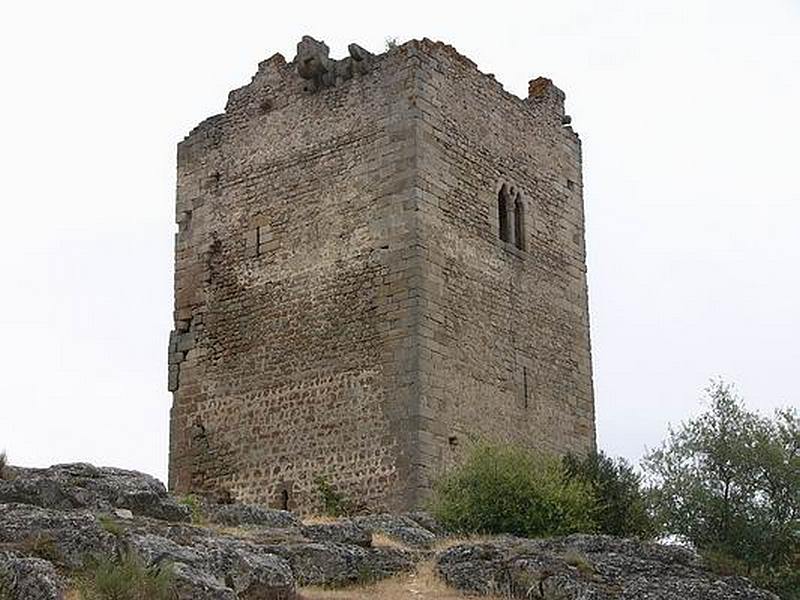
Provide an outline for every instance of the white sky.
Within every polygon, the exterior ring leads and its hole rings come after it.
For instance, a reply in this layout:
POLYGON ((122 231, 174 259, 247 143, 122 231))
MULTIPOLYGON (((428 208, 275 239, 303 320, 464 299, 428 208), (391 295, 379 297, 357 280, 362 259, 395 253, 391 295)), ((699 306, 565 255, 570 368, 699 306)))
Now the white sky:
POLYGON ((800 0, 669 0, 489 2, 475 7, 463 2, 161 2, 7 2, 0 9, 0 163, 2 167, 0 268, 0 443, 16 464, 39 465, 77 460, 135 468, 166 477, 169 395, 166 389, 166 349, 171 320, 175 145, 199 120, 223 110, 228 91, 249 82, 258 62, 279 50, 289 59, 304 32, 325 40, 339 57, 351 41, 381 52, 386 37, 439 39, 453 45, 520 96, 533 76, 548 75, 567 93, 567 108, 584 143, 590 291, 599 444, 604 450, 635 460, 664 436, 667 426, 698 410, 701 392, 712 375, 736 381, 750 406, 765 410, 798 403, 800 263, 800 0))

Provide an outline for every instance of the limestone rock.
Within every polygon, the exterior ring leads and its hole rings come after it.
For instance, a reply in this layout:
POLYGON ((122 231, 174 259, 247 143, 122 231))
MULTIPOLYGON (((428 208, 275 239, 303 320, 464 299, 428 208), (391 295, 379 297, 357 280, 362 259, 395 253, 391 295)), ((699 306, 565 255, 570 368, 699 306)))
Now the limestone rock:
POLYGON ((230 526, 238 526, 253 525, 274 528, 298 528, 302 525, 299 519, 292 513, 284 510, 272 509, 260 506, 240 503, 232 504, 209 504, 203 506, 204 515, 210 522, 230 526))
POLYGON ((228 589, 238 598, 267 598, 278 600, 291 598, 294 591, 294 579, 291 569, 286 561, 270 554, 251 542, 223 536, 199 535, 193 538, 184 538, 187 545, 153 534, 136 534, 126 536, 125 545, 143 559, 147 565, 182 564, 183 587, 190 587, 191 580, 196 580, 202 589, 228 589), (212 580, 216 581, 216 588, 208 583, 212 580))
POLYGON ((189 509, 179 504, 169 496, 163 484, 153 477, 134 471, 76 463, 59 465, 43 469, 14 468, 14 478, 0 481, 0 502, 29 504, 49 509, 67 510, 72 509, 85 509, 109 512, 119 508, 129 510, 134 514, 172 521, 189 521, 189 509))
POLYGON ((238 600, 237 594, 215 578, 207 573, 182 563, 174 563, 173 569, 176 598, 180 600, 238 600))
POLYGON ((370 531, 348 520, 336 521, 338 522, 316 524, 304 526, 302 530, 304 536, 316 542, 330 542, 355 545, 365 547, 371 546, 372 540, 372 535, 370 531))
POLYGON ((11 600, 63 600, 64 596, 65 584, 53 565, 49 562, 40 558, 27 557, 11 552, 0 552, 0 598, 11 600))
POLYGON ((407 516, 387 514, 378 514, 356 517, 353 521, 358 525, 372 532, 381 533, 406 545, 413 548, 430 548, 436 540, 436 535, 418 524, 407 516))
POLYGON ((95 556, 107 556, 116 552, 116 538, 102 528, 95 516, 91 512, 77 510, 59 511, 35 506, 20 504, 0 504, 0 544, 11 545, 21 553, 47 559, 59 565, 74 569, 83 566, 88 558, 95 556))
POLYGON ((698 556, 686 549, 604 536, 574 535, 550 540, 529 540, 506 537, 487 542, 461 544, 440 553, 436 559, 436 569, 446 583, 464 592, 482 594, 496 594, 512 598, 548 598, 564 600, 592 599, 597 600, 631 600, 643 598, 689 600, 778 600, 776 595, 757 589, 744 578, 717 577, 704 570, 698 556))
POLYGON ((334 543, 299 543, 270 547, 269 551, 286 559, 290 564, 298 585, 332 585, 337 586, 380 579, 413 570, 416 562, 414 554, 400 549, 392 548, 370 548, 334 543))

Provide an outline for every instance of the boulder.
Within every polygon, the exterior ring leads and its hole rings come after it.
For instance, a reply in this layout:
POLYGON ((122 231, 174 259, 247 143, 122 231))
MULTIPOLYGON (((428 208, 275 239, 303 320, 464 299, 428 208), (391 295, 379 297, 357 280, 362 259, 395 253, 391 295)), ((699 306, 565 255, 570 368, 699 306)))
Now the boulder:
POLYGON ((402 516, 417 524, 420 528, 428 530, 436 536, 441 538, 447 536, 447 531, 436 519, 433 515, 425 511, 412 511, 414 512, 402 513, 402 516))
POLYGON ((359 526, 349 520, 344 520, 335 522, 307 525, 302 528, 302 532, 305 537, 316 542, 330 542, 367 547, 371 546, 372 540, 372 535, 369 530, 359 526))
POLYGON ((203 571, 182 563, 176 563, 172 566, 175 590, 177 600, 238 600, 236 593, 211 575, 203 571))
POLYGON ((46 469, 13 468, 13 478, 0 480, 0 502, 29 504, 55 510, 85 509, 112 513, 116 509, 127 509, 133 514, 171 521, 190 521, 189 509, 169 496, 163 484, 153 477, 139 472, 107 467, 102 468, 82 463, 54 465, 46 469))
POLYGON ((439 553, 436 558, 436 570, 446 583, 464 592, 479 594, 495 594, 511 598, 548 598, 564 600, 592 599, 599 600, 651 598, 685 600, 778 600, 776 595, 757 589, 744 578, 716 576, 703 569, 699 556, 684 548, 648 543, 608 536, 574 535, 550 540, 530 540, 505 537, 486 542, 460 544, 439 553))
POLYGON ((438 537, 407 516, 387 514, 376 514, 356 517, 352 520, 355 524, 373 533, 380 533, 412 548, 430 548, 438 537))
POLYGON ((204 515, 209 522, 229 526, 255 526, 273 528, 300 528, 302 524, 298 517, 292 513, 284 510, 272 509, 260 506, 240 503, 232 504, 204 504, 202 508, 204 515))
POLYGON ((66 586, 53 565, 44 559, 23 556, 13 552, 0 551, 0 597, 4 600, 63 600, 66 586))
POLYGON ((348 584, 379 580, 403 572, 409 572, 414 570, 417 558, 415 554, 398 548, 371 548, 335 543, 296 543, 269 547, 268 551, 282 557, 290 564, 298 585, 323 585, 340 586, 348 584))
POLYGON ((186 541, 192 545, 182 545, 170 539, 152 534, 133 534, 126 537, 125 542, 126 547, 141 557, 148 566, 163 564, 183 564, 182 588, 190 589, 190 580, 196 580, 203 590, 228 589, 238 598, 279 600, 290 599, 294 593, 294 579, 291 569, 286 561, 264 551, 258 546, 247 541, 223 536, 201 535, 186 541), (216 582, 215 587, 210 585, 211 579, 216 582))
POLYGON ((91 556, 108 556, 116 553, 117 539, 102 527, 95 516, 91 512, 71 510, 60 511, 22 504, 0 504, 0 544, 12 547, 22 554, 39 557, 72 569, 80 568, 91 556))
POLYGON ((284 559, 272 553, 266 548, 250 541, 224 536, 203 538, 193 547, 204 555, 206 569, 224 582, 242 598, 252 599, 287 600, 293 597, 295 586, 295 577, 289 563, 284 559))

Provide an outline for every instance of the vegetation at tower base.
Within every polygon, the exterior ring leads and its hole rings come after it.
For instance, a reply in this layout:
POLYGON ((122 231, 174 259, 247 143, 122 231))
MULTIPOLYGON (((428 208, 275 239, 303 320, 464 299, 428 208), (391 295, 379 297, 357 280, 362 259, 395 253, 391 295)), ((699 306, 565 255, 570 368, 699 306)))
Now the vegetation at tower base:
MULTIPOLYGON (((421 512, 361 515, 351 518, 302 520, 289 511, 203 497, 194 499, 204 524, 190 523, 190 510, 168 494, 156 480, 141 473, 74 463, 39 470, 8 466, 8 478, 0 481, 0 600, 153 600, 162 597, 178 600, 323 600, 327 598, 408 598, 412 588, 419 599, 467 600, 467 594, 490 594, 493 600, 534 597, 567 600, 633 598, 700 600, 776 600, 776 596, 753 586, 747 579, 710 573, 694 551, 612 536, 576 534, 539 540, 503 535, 469 539, 452 539, 431 515, 421 512), (345 588, 337 597, 329 588, 345 588)), ((567 480, 566 489, 581 487, 587 494, 590 486, 567 480)), ((556 460, 551 462, 553 472, 566 473, 556 460)))
POLYGON ((652 505, 665 532, 685 537, 714 565, 726 571, 747 575, 779 593, 785 598, 800 598, 800 419, 796 410, 782 410, 767 418, 746 410, 731 385, 717 380, 707 389, 709 407, 704 413, 671 431, 663 445, 644 458, 643 465, 651 483, 652 505))
POLYGON ((595 502, 590 485, 577 478, 570 478, 560 459, 538 454, 520 447, 509 445, 478 444, 470 450, 465 461, 442 478, 436 485, 431 506, 433 514, 452 530, 465 533, 507 533, 527 537, 562 535, 577 532, 595 531, 595 502))
POLYGON ((642 485, 642 478, 627 461, 621 458, 613 459, 601 451, 588 454, 583 457, 568 455, 564 460, 568 476, 590 485, 595 502, 593 515, 599 533, 623 537, 637 537, 650 540, 657 534, 657 527, 648 506, 648 496, 642 485))

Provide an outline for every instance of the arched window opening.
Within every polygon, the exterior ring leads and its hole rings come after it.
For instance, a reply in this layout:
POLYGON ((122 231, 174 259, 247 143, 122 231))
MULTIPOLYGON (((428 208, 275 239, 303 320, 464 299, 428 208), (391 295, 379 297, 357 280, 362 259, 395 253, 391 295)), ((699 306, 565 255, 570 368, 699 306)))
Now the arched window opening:
POLYGON ((285 488, 280 491, 280 508, 283 510, 289 510, 289 501, 290 497, 288 489, 285 488))
POLYGON ((515 244, 518 249, 525 250, 525 210, 524 203, 520 195, 515 198, 514 211, 515 237, 515 244))
POLYGON ((500 239, 505 242, 510 242, 510 234, 508 208, 508 201, 506 187, 504 184, 498 194, 498 212, 499 234, 500 239))

